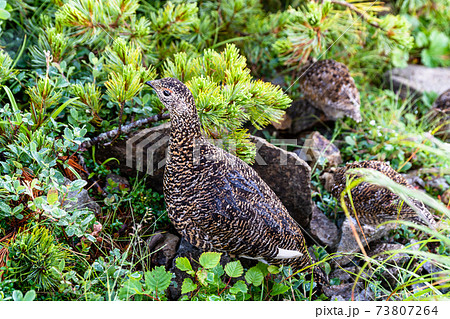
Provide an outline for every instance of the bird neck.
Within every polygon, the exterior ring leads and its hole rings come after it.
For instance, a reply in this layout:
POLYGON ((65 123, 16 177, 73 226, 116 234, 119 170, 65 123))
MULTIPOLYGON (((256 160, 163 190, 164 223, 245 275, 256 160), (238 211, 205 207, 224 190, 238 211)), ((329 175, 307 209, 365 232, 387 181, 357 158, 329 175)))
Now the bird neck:
POLYGON ((188 115, 184 114, 180 116, 176 114, 171 114, 171 123, 170 144, 173 149, 180 150, 186 148, 193 148, 195 140, 202 137, 198 115, 196 112, 188 115))

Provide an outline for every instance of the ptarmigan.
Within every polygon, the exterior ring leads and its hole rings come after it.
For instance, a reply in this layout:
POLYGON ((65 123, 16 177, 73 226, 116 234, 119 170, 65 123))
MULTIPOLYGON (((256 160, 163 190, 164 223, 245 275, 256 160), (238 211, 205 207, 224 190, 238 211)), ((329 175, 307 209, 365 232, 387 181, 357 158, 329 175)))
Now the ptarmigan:
POLYGON ((352 117, 356 122, 361 122, 360 105, 360 95, 353 79, 350 75, 348 68, 343 64, 329 59, 316 61, 304 66, 300 72, 302 74, 299 80, 300 89, 306 99, 314 106, 324 112, 327 117, 334 120, 347 116, 352 117))
MULTIPOLYGON (((361 221, 367 224, 376 225, 389 220, 408 220, 417 223, 435 227, 436 223, 433 216, 423 203, 414 199, 410 199, 420 211, 425 220, 420 217, 416 212, 397 195, 386 188, 366 182, 362 182, 351 190, 351 196, 357 216, 361 221)), ((332 174, 331 179, 329 176, 326 187, 338 200, 346 187, 346 179, 349 174, 348 170, 358 168, 374 169, 382 173, 397 183, 407 187, 411 187, 403 177, 383 161, 368 161, 356 162, 348 164, 344 167, 337 167, 332 174)), ((351 214, 354 213, 349 197, 345 194, 345 202, 351 214)))
MULTIPOLYGON (((164 176, 164 194, 169 217, 179 233, 195 246, 206 251, 218 251, 259 260, 274 265, 291 265, 293 269, 300 270, 312 264, 301 230, 276 195, 251 167, 241 160, 209 142, 203 137, 193 95, 183 83, 173 78, 165 78, 147 82, 156 92, 159 98, 169 111, 171 120, 171 129, 169 147, 164 176)), ((319 283, 325 281, 322 272, 318 268, 313 275, 319 283)))

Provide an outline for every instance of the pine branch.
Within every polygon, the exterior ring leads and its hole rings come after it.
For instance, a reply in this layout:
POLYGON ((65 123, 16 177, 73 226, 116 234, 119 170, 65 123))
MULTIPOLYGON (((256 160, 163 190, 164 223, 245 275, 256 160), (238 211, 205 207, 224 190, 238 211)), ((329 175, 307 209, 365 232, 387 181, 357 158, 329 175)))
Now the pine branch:
MULTIPOLYGON (((133 129, 138 128, 147 124, 169 119, 169 114, 165 113, 163 114, 159 114, 143 119, 133 122, 127 125, 121 127, 120 132, 126 134, 130 133, 133 129)), ((81 148, 86 149, 91 147, 102 142, 105 142, 115 138, 119 133, 119 129, 115 129, 101 134, 96 137, 82 143, 81 148)), ((103 144, 107 145, 108 143, 103 144)))
POLYGON ((362 11, 352 4, 344 1, 331 0, 330 2, 337 5, 344 6, 348 8, 356 13, 369 24, 376 28, 380 28, 380 26, 377 22, 371 21, 370 20, 370 15, 368 15, 366 11, 362 11))

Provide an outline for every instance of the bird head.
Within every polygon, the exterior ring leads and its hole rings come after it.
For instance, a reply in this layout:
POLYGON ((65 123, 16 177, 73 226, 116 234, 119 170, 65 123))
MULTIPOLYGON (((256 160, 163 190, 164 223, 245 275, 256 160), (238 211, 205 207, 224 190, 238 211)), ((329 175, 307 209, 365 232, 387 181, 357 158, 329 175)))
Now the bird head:
POLYGON ((169 111, 171 117, 176 116, 184 116, 191 115, 196 113, 195 103, 192 94, 185 84, 178 80, 174 78, 166 77, 168 78, 164 78, 146 82, 146 83, 156 91, 157 95, 160 100, 169 111))

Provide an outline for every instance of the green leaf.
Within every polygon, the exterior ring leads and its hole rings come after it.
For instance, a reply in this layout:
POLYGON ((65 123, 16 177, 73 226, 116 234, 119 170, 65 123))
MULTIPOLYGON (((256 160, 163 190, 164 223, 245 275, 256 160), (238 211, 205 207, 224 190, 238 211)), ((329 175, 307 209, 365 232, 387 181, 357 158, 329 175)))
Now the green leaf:
POLYGON ((10 13, 7 11, 3 9, 0 9, 0 19, 5 20, 9 19, 10 17, 10 13))
POLYGON ((189 278, 185 278, 183 282, 181 290, 181 294, 185 294, 194 291, 198 286, 189 278))
POLYGON ((189 260, 185 257, 178 257, 176 260, 176 266, 179 270, 184 271, 193 276, 194 272, 191 265, 189 260))
POLYGON ((285 284, 278 283, 274 283, 274 284, 270 293, 273 296, 285 293, 288 289, 289 291, 289 286, 283 285, 285 284))
POLYGON ((218 265, 210 270, 220 281, 220 277, 224 274, 224 270, 222 266, 219 263, 218 265))
POLYGON ((329 263, 327 262, 323 262, 322 265, 324 269, 324 271, 328 276, 331 272, 331 267, 329 263))
POLYGON ((69 105, 75 101, 78 100, 78 97, 74 98, 72 98, 67 101, 54 110, 50 116, 44 121, 43 125, 45 125, 51 119, 56 119, 57 116, 69 105))
POLYGON ((78 179, 79 180, 75 180, 71 182, 70 186, 72 189, 76 189, 77 190, 82 188, 88 183, 84 180, 78 179))
POLYGON ((118 295, 121 300, 128 300, 130 296, 137 294, 142 294, 143 290, 142 285, 140 282, 139 278, 135 278, 130 276, 130 278, 124 283, 123 287, 119 290, 119 294, 118 295))
POLYGON ((221 253, 213 252, 205 252, 204 254, 203 252, 199 259, 199 262, 201 266, 207 269, 214 268, 219 262, 221 257, 221 253))
POLYGON ((22 292, 18 290, 14 290, 12 296, 13 300, 16 301, 22 301, 23 299, 23 294, 22 292))
POLYGON ((58 191, 54 188, 53 188, 49 190, 47 196, 47 201, 49 205, 54 205, 58 200, 58 191))
POLYGON ((162 266, 156 267, 151 271, 144 274, 146 286, 146 288, 152 291, 160 293, 165 291, 169 286, 171 282, 172 277, 172 273, 166 271, 163 265, 162 266))
POLYGON ((332 278, 330 281, 330 285, 340 285, 341 281, 339 278, 332 278))
POLYGON ((31 290, 27 292, 23 298, 22 301, 32 301, 36 298, 36 294, 35 290, 31 290))
POLYGON ((234 278, 238 277, 242 275, 244 270, 240 262, 240 261, 229 262, 225 267, 225 271, 228 276, 234 278))
POLYGON ((209 284, 207 283, 208 271, 205 269, 201 268, 196 272, 196 276, 198 280, 203 286, 207 286, 209 284))
POLYGON ((0 201, 0 210, 7 214, 10 214, 11 212, 11 207, 9 205, 2 201, 0 201))
POLYGON ((269 265, 268 268, 269 273, 274 274, 276 274, 280 272, 280 268, 277 266, 273 265, 269 265))
POLYGON ((230 293, 235 294, 242 292, 243 293, 247 293, 248 289, 248 288, 244 281, 240 280, 236 282, 229 290, 230 293))
POLYGON ((245 275, 245 277, 246 281, 250 284, 253 284, 254 286, 258 286, 262 284, 264 278, 263 274, 260 269, 256 266, 250 268, 245 275))
POLYGON ((356 143, 354 139, 350 136, 346 136, 345 139, 344 139, 347 144, 351 146, 356 146, 356 143))

